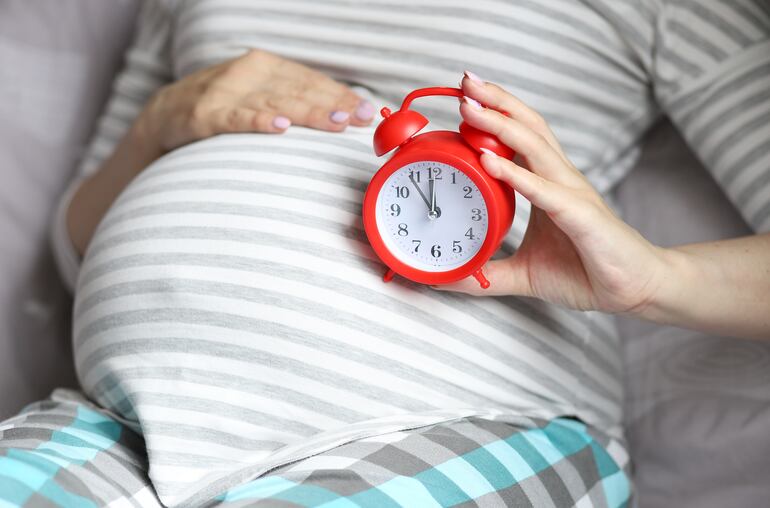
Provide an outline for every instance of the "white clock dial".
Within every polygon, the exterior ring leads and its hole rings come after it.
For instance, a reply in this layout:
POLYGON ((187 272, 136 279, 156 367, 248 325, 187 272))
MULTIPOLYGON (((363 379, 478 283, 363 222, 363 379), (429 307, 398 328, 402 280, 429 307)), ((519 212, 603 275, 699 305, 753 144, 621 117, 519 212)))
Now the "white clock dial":
POLYGON ((389 251, 402 262, 414 268, 429 272, 443 272, 457 268, 465 264, 476 255, 486 238, 488 227, 488 216, 486 204, 478 188, 467 175, 450 165, 433 161, 419 161, 401 167, 390 176, 382 187, 376 201, 376 220, 379 233, 389 251))

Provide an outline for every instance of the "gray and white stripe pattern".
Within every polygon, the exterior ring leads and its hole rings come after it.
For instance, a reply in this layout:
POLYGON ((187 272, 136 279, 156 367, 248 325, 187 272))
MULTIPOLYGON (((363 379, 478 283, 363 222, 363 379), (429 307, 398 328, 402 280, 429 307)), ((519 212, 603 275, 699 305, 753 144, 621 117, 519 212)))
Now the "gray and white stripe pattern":
POLYGON ((675 58, 661 58, 655 68, 659 100, 685 137, 750 225, 759 231, 770 231, 770 6, 767 2, 740 0, 730 3, 689 1, 673 3, 666 11, 662 22, 667 29, 664 44, 675 58))
POLYGON ((164 503, 185 498, 202 485, 273 460, 290 449, 323 446, 331 432, 337 441, 393 425, 414 426, 487 409, 499 409, 548 418, 573 413, 618 431, 620 391, 617 352, 610 326, 597 315, 583 315, 512 299, 473 299, 435 291, 403 281, 383 284, 381 270, 362 233, 359 202, 372 164, 369 148, 371 129, 339 136, 361 146, 359 150, 324 145, 327 134, 295 128, 308 154, 288 154, 272 148, 296 144, 293 134, 279 137, 223 136, 178 150, 147 169, 116 202, 95 236, 80 276, 75 313, 76 362, 83 387, 98 403, 120 413, 145 435, 151 463, 150 475, 164 503))
MULTIPOLYGON (((224 135, 175 150, 149 167, 121 195, 95 234, 78 279, 74 326, 76 362, 81 383, 91 399, 125 417, 146 439, 152 480, 164 505, 179 504, 210 484, 244 481, 243 473, 293 460, 358 437, 491 411, 545 418, 572 414, 620 439, 622 389, 618 343, 612 319, 599 314, 571 312, 532 300, 513 298, 473 298, 439 292, 401 280, 386 285, 380 281, 383 269, 366 242, 359 215, 363 191, 380 162, 371 152, 372 127, 334 134, 293 127, 284 136, 224 135)), ((768 229, 770 176, 767 85, 767 42, 767 10, 758 2, 727 3, 570 1, 479 1, 471 8, 461 1, 212 1, 146 4, 138 36, 82 171, 93 172, 123 134, 149 95, 163 82, 256 47, 307 63, 355 86, 378 105, 395 105, 409 90, 426 85, 453 85, 466 67, 511 90, 546 116, 574 162, 601 190, 607 190, 633 166, 640 137, 661 112, 653 97, 671 114, 726 188, 757 229, 768 229), (657 30, 667 30, 663 46, 652 51, 657 30)), ((456 128, 454 103, 430 99, 418 107, 441 128, 456 128)), ((528 207, 523 201, 505 250, 513 252, 525 229, 528 207)))

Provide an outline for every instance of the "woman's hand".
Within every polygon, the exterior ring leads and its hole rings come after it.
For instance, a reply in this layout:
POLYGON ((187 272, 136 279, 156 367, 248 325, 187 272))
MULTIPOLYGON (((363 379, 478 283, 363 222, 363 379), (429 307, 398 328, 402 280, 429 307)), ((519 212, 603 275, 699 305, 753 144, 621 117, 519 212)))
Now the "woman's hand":
POLYGON ((330 131, 342 131, 349 125, 363 126, 371 123, 375 110, 371 103, 364 101, 346 86, 310 68, 263 51, 253 50, 243 56, 199 71, 161 89, 152 97, 114 151, 97 172, 83 181, 72 198, 66 216, 67 228, 74 247, 79 254, 83 254, 100 220, 118 195, 134 177, 161 155, 182 145, 218 134, 242 132, 282 133, 292 124, 330 131))
POLYGON ((136 122, 144 143, 153 144, 149 148, 161 154, 188 143, 218 134, 239 132, 282 133, 292 124, 328 131, 342 131, 349 125, 363 126, 371 123, 375 113, 373 105, 357 96, 350 88, 315 70, 265 51, 251 50, 246 54, 218 65, 200 70, 157 91, 136 122))
POLYGON ((665 251, 653 245, 615 215, 587 180, 568 160, 555 137, 541 116, 498 86, 481 81, 471 73, 467 73, 461 84, 466 98, 461 101, 460 113, 468 124, 496 135, 501 141, 516 151, 518 164, 489 153, 482 155, 482 164, 489 174, 509 184, 533 204, 528 230, 516 254, 506 259, 487 262, 484 271, 491 284, 490 289, 482 290, 474 279, 470 278, 451 285, 439 286, 435 289, 457 291, 480 295, 510 294, 535 297, 575 309, 614 312, 641 312, 660 288, 666 267, 665 251), (497 111, 509 112, 509 118, 497 111))

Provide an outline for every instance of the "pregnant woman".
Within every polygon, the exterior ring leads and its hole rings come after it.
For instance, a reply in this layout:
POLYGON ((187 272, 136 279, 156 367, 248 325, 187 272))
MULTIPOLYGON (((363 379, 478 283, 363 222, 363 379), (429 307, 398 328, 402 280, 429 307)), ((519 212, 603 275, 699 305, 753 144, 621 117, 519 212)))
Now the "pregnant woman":
POLYGON ((767 235, 669 251, 652 246, 616 217, 601 197, 634 166, 643 132, 664 112, 671 116, 757 231, 770 230, 770 134, 767 121, 770 83, 769 18, 766 6, 747 0, 705 7, 687 2, 570 2, 486 1, 472 7, 462 1, 210 1, 144 4, 134 45, 78 177, 62 200, 54 233, 59 264, 75 292, 74 349, 83 394, 62 390, 0 426, 0 499, 12 505, 43 506, 625 506, 630 500, 629 459, 623 438, 621 368, 618 339, 611 313, 623 312, 688 326, 766 338, 769 246, 767 235), (474 69, 492 82, 465 73, 460 111, 449 99, 425 100, 424 110, 435 128, 456 129, 461 118, 496 135, 520 154, 518 165, 485 154, 485 168, 523 193, 518 216, 497 260, 487 266, 494 291, 473 297, 463 282, 440 291, 399 279, 383 285, 383 268, 366 241, 360 215, 364 189, 381 162, 371 152, 375 108, 394 106, 415 87, 455 84, 462 69, 474 69), (725 289, 722 294, 702 291, 716 283, 725 289), (506 118, 479 103, 510 113, 506 118))

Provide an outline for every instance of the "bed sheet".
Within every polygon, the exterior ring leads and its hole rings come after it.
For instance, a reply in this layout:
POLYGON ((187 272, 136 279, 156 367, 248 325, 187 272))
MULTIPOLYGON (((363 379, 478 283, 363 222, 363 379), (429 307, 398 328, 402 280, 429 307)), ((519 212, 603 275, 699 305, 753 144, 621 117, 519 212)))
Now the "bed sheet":
POLYGON ((136 0, 71 0, 67 2, 30 2, 26 0, 5 0, 0 3, 0 169, 2 180, 0 187, 0 421, 9 416, 31 401, 47 397, 55 386, 72 386, 76 384, 70 347, 69 318, 71 302, 57 275, 48 243, 48 226, 53 209, 87 142, 94 122, 109 89, 113 73, 120 64, 123 49, 130 38, 137 4, 136 0))
MULTIPOLYGON (((770 343, 714 336, 622 318, 619 323, 625 343, 626 428, 634 461, 639 508, 688 507, 710 508, 767 506, 770 492, 767 476, 770 463, 770 343)), ((643 157, 633 174, 618 190, 617 197, 625 212, 626 219, 648 238, 662 246, 732 237, 749 234, 748 228, 707 173, 687 149, 671 124, 663 123, 647 139, 643 157)))

